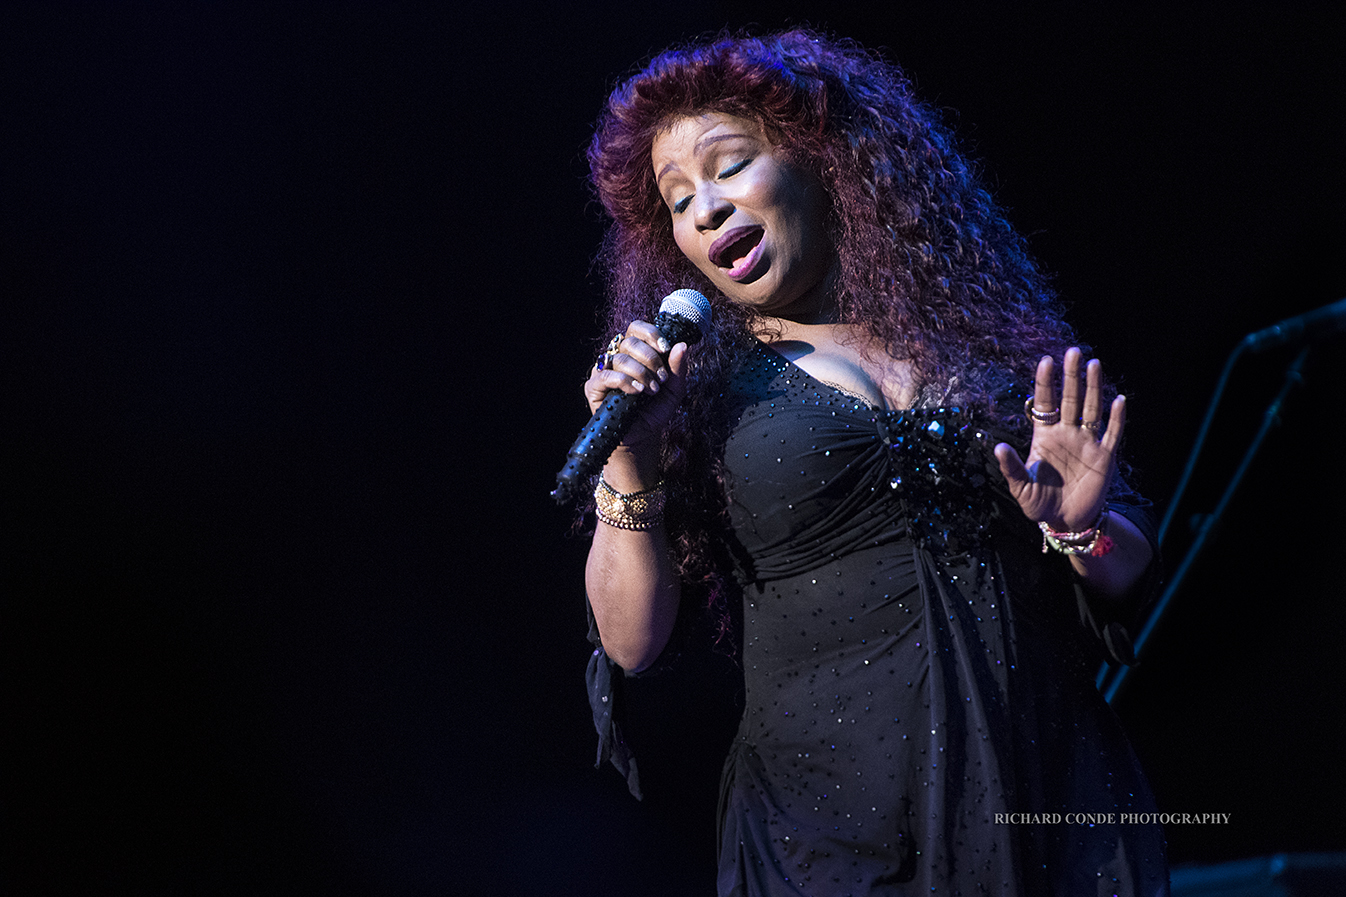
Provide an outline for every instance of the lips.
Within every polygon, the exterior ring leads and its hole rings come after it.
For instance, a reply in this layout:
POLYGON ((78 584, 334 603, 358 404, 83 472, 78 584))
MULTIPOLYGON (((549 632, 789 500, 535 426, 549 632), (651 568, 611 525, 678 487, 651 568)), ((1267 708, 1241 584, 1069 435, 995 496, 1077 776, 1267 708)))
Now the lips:
POLYGON ((708 252, 708 257, 712 264, 722 268, 734 268, 736 261, 744 259, 759 245, 764 232, 761 225, 747 225, 733 228, 714 241, 708 252))

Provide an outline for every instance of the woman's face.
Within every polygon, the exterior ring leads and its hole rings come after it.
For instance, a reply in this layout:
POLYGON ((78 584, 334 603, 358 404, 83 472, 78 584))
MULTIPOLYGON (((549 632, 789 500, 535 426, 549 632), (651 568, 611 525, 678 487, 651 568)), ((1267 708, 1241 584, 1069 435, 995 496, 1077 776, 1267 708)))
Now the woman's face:
POLYGON ((657 186, 671 214, 676 243, 684 254, 731 300, 767 315, 805 321, 815 320, 824 307, 834 256, 825 228, 827 201, 822 185, 809 173, 785 161, 757 123, 724 113, 674 118, 653 142, 652 159, 657 186))

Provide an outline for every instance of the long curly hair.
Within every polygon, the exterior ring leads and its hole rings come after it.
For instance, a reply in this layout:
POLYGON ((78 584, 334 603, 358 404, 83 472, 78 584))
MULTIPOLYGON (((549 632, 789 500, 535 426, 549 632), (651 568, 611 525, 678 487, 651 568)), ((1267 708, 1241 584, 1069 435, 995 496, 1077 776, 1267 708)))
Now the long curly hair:
POLYGON ((817 177, 830 199, 827 227, 839 261, 835 300, 840 322, 861 327, 890 357, 910 364, 921 387, 921 404, 955 403, 980 409, 1005 430, 1022 423, 1022 399, 1030 392, 1037 360, 1045 353, 1059 358, 1074 341, 1051 286, 984 186, 936 111, 917 99, 900 68, 854 43, 799 29, 763 36, 730 36, 670 49, 612 90, 587 153, 593 189, 611 221, 597 263, 606 276, 609 333, 624 329, 633 318, 650 320, 664 294, 691 285, 711 299, 716 333, 694 352, 687 401, 666 438, 663 462, 682 495, 670 496, 669 525, 682 574, 692 580, 711 575, 713 534, 722 520, 723 478, 715 441, 724 424, 715 417, 718 388, 761 321, 720 294, 675 245, 671 219, 656 186, 650 153, 656 136, 676 117, 720 112, 757 122, 786 159, 817 177))

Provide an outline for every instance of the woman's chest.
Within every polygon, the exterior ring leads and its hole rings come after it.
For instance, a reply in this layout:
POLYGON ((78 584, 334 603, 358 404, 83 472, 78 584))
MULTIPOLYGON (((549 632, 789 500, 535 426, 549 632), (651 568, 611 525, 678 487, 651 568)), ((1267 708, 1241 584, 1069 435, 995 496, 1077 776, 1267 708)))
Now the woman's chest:
POLYGON ((892 357, 870 338, 842 325, 805 325, 785 321, 773 340, 766 341, 770 348, 812 378, 849 396, 858 398, 872 408, 888 411, 910 408, 915 402, 917 391, 911 364, 892 357))
POLYGON ((985 436, 966 413, 954 407, 885 412, 822 382, 770 348, 761 345, 751 363, 740 370, 729 391, 734 411, 723 454, 730 513, 737 527, 752 529, 752 542, 769 545, 832 537, 839 531, 853 530, 870 539, 872 527, 900 518, 913 522, 927 521, 943 533, 955 518, 983 517, 992 502, 985 436))

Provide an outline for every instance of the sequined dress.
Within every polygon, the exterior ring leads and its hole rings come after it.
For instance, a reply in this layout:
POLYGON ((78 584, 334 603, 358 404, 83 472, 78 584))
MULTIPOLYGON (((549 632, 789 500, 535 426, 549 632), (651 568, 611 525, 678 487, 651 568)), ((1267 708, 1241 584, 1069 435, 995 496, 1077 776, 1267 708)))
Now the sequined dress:
MULTIPOLYGON (((719 895, 725 897, 884 895, 1154 895, 1167 893, 1162 831, 1123 816, 1155 812, 1152 797, 1117 722, 1092 684, 1105 641, 1119 648, 1127 607, 1100 609, 1075 588, 1065 558, 1041 555, 1039 534, 1008 499, 991 451, 994 441, 971 416, 953 407, 882 413, 818 380, 762 344, 725 392, 735 421, 725 446, 732 537, 742 558, 745 712, 725 765, 721 788, 719 895)), ((606 700, 613 671, 599 649, 590 664, 590 688, 601 739, 621 769, 626 758, 606 700)), ((1112 509, 1146 525, 1139 502, 1119 496, 1112 509)))

